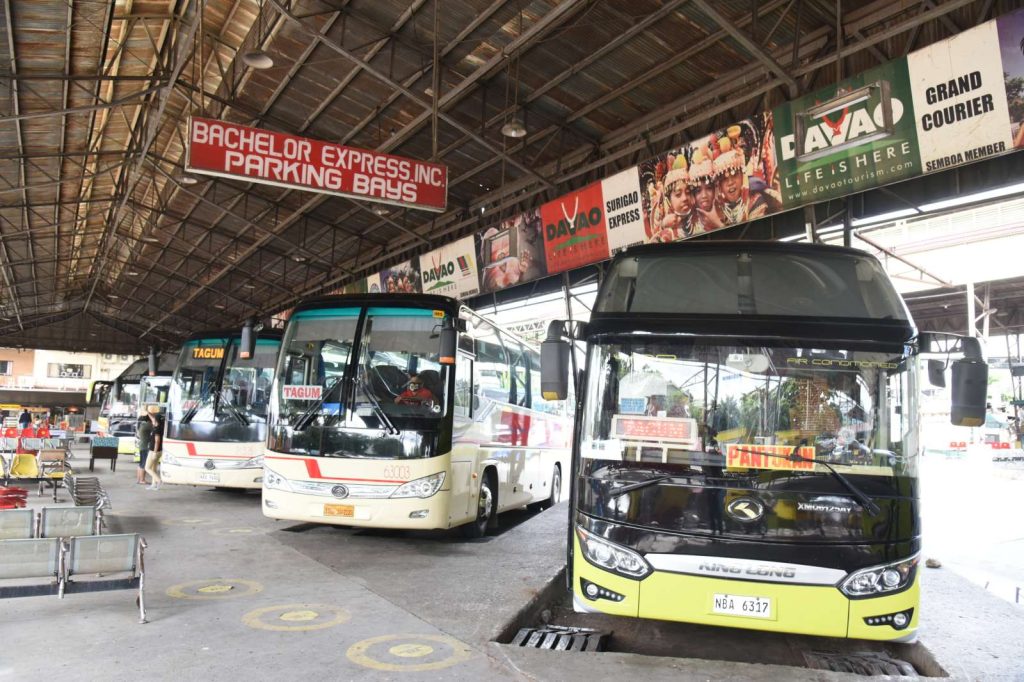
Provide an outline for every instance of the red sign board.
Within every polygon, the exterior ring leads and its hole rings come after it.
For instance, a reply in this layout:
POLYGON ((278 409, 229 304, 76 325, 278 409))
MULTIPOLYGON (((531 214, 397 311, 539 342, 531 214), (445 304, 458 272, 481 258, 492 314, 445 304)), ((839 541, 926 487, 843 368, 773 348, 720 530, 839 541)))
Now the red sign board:
POLYGON ((249 180, 256 182, 365 199, 378 202, 437 211, 445 210, 447 194, 447 168, 442 165, 265 130, 212 119, 193 117, 190 122, 189 143, 186 169, 193 172, 249 180))
POLYGON ((548 273, 552 274, 603 260, 609 258, 609 250, 601 182, 597 182, 541 206, 541 214, 546 258, 548 273))

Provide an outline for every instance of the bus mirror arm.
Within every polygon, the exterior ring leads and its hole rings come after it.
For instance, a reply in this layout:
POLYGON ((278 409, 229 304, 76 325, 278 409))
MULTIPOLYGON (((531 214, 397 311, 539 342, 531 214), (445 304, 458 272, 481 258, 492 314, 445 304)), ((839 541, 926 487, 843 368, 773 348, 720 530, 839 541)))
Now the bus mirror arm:
POLYGON ((933 385, 941 386, 945 384, 944 375, 949 355, 953 353, 960 353, 963 357, 952 362, 952 374, 950 423, 954 425, 975 427, 984 424, 986 408, 988 381, 988 366, 984 359, 982 347, 979 338, 939 332, 922 332, 920 336, 920 346, 923 352, 933 352, 944 353, 948 356, 945 362, 936 360, 928 362, 929 379, 933 385))
POLYGON ((541 343, 541 391, 545 400, 564 400, 568 394, 570 351, 569 342, 563 338, 566 334, 565 323, 559 320, 554 320, 549 324, 547 338, 541 343))

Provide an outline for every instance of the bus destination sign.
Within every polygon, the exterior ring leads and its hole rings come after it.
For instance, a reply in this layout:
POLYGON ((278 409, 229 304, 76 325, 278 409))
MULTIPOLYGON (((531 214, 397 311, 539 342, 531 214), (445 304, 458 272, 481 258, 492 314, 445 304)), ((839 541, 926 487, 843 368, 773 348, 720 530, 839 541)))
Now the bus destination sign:
POLYGON ((224 358, 224 347, 196 347, 192 349, 192 355, 193 359, 202 359, 219 360, 224 358))

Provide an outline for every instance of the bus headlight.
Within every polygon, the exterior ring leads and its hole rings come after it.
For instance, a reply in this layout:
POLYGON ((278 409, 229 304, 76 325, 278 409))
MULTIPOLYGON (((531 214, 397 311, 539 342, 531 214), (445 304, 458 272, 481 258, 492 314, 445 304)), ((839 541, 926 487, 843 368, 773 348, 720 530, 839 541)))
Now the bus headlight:
POLYGON ((286 479, 277 473, 264 466, 263 475, 263 486, 268 489, 287 491, 292 491, 291 487, 286 479))
POLYGON ((584 557, 591 563, 599 567, 633 579, 641 579, 651 572, 650 566, 640 554, 610 542, 591 533, 578 526, 576 530, 584 557))
POLYGON ((445 472, 440 472, 432 475, 410 481, 398 487, 390 496, 392 498, 408 498, 412 497, 427 498, 435 494, 441 487, 445 478, 445 472))
POLYGON ((919 554, 898 562, 861 569, 852 573, 840 583, 839 588, 846 596, 853 598, 869 597, 903 590, 913 582, 919 560, 919 554))

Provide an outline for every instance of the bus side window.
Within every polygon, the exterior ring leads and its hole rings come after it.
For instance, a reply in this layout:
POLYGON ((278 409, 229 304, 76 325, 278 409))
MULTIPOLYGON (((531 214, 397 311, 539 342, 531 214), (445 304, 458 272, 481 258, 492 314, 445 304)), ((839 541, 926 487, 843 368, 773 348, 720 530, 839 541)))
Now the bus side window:
POLYGON ((475 329, 477 355, 474 363, 474 391, 481 401, 492 401, 508 403, 510 399, 509 365, 504 346, 496 329, 485 322, 480 322, 475 329))
POLYGON ((473 361, 469 356, 459 353, 457 357, 454 400, 454 415, 458 417, 471 418, 473 413, 473 361))

